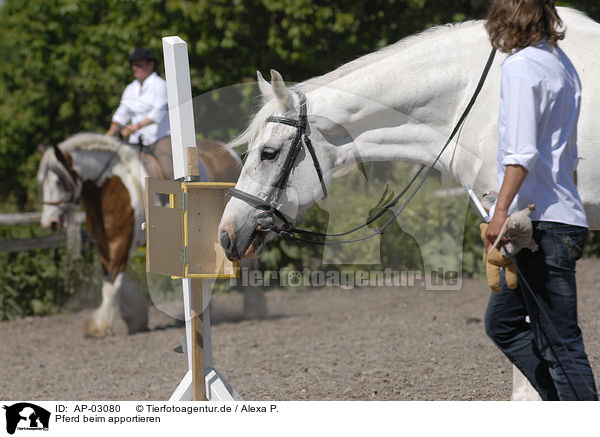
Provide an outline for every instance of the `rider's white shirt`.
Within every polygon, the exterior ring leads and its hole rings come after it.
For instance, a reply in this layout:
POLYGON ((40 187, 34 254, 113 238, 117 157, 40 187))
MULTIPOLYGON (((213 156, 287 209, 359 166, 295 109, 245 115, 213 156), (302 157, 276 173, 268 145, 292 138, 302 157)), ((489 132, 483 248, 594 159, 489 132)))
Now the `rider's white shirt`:
POLYGON ((153 119, 154 123, 147 125, 130 135, 129 140, 130 143, 138 144, 140 134, 144 145, 150 145, 170 133, 167 97, 166 82, 155 71, 151 75, 146 78, 142 84, 136 79, 126 87, 123 93, 120 104, 111 120, 125 126, 130 121, 135 124, 147 118, 153 119))
POLYGON ((562 50, 552 46, 544 40, 538 44, 519 50, 507 57, 502 66, 502 80, 499 119, 499 145, 497 159, 498 181, 501 188, 506 165, 517 164, 527 169, 529 173, 511 205, 509 213, 524 208, 533 202, 537 209, 532 212, 531 219, 557 222, 587 227, 586 215, 574 181, 574 175, 579 160, 577 148, 577 128, 581 99, 581 84, 575 68, 562 50))

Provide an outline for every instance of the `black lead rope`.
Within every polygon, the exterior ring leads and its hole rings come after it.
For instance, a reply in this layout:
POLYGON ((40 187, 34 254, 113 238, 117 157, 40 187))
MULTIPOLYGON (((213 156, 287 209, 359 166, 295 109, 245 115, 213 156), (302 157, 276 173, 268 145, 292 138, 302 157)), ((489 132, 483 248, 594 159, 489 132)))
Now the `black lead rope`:
MULTIPOLYGON (((375 221, 391 208, 396 205, 400 198, 402 198, 422 172, 426 166, 422 165, 402 191, 396 197, 383 207, 381 211, 374 216, 365 223, 342 233, 333 234, 325 233, 320 233, 299 229, 294 229, 294 232, 298 233, 324 237, 338 237, 347 235, 367 226, 375 221)), ((384 226, 381 226, 379 232, 376 233, 383 233, 384 226)))
MULTIPOLYGON (((386 205, 382 209, 379 213, 365 223, 350 230, 342 233, 334 234, 318 233, 306 230, 294 228, 289 221, 284 220, 284 226, 280 228, 274 225, 269 225, 268 228, 279 234, 282 237, 295 241, 310 244, 324 245, 345 244, 361 241, 374 236, 383 234, 386 228, 392 224, 403 211, 418 192, 437 163, 464 123, 482 89, 496 54, 496 50, 494 47, 491 51, 477 86, 469 102, 444 145, 417 185, 406 199, 396 211, 392 209, 416 181, 423 170, 425 166, 422 166, 400 194, 386 205), (389 210, 395 215, 380 227, 375 229, 372 233, 364 237, 348 240, 340 240, 326 241, 322 238, 345 236, 367 226, 389 210), (312 240, 296 236, 294 233, 310 236, 320 237, 323 240, 312 240)), ((313 155, 313 160, 317 163, 316 159, 313 155)))

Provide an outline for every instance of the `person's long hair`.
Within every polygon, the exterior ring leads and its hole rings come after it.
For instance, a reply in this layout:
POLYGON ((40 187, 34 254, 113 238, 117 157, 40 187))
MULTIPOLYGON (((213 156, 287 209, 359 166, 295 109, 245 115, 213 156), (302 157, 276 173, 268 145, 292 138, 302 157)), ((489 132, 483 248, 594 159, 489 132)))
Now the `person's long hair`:
POLYGON ((554 0, 493 0, 489 10, 487 21, 485 26, 493 46, 502 52, 509 53, 515 49, 519 49, 533 45, 546 38, 551 45, 556 46, 558 41, 564 38, 565 33, 562 22, 557 13, 554 0))

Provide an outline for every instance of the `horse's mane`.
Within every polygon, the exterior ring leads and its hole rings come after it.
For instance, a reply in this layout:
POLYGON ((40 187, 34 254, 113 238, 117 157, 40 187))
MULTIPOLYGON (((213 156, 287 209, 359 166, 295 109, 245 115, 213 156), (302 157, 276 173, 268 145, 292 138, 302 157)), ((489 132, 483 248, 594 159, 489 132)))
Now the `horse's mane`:
MULTIPOLYGON (((84 151, 104 151, 117 153, 120 162, 125 168, 128 173, 135 174, 138 170, 133 167, 140 162, 138 151, 127 145, 117 138, 100 134, 84 132, 73 135, 58 145, 59 149, 63 152, 84 151)), ((44 154, 40 163, 37 177, 39 186, 44 179, 48 171, 52 170, 64 181, 69 185, 72 185, 72 179, 65 167, 58 161, 53 150, 47 150, 44 154)))
POLYGON ((125 164, 134 160, 139 160, 139 153, 136 149, 129 146, 116 137, 94 133, 84 132, 73 135, 58 145, 61 151, 70 152, 75 150, 90 151, 105 151, 117 153, 121 162, 125 164))
POLYGON ((446 33, 454 31, 460 28, 470 28, 477 27, 482 25, 482 21, 471 20, 463 22, 439 25, 433 26, 416 34, 406 37, 394 43, 362 56, 345 64, 330 72, 307 80, 296 85, 291 88, 293 90, 306 92, 311 89, 320 87, 331 83, 366 66, 373 64, 390 56, 396 55, 399 51, 418 43, 434 35, 438 36, 442 36, 446 33))
MULTIPOLYGON (((460 29, 472 29, 483 26, 483 20, 472 20, 459 23, 447 24, 434 26, 414 35, 406 37, 392 44, 353 60, 324 75, 315 77, 288 88, 294 92, 301 91, 305 93, 309 91, 332 83, 364 67, 371 65, 397 53, 402 50, 433 36, 443 37, 448 33, 460 29)), ((284 110, 275 98, 266 99, 262 95, 259 102, 260 108, 250 122, 246 130, 226 146, 231 148, 253 143, 257 136, 263 129, 267 118, 277 111, 281 112, 284 110)), ((560 7, 559 12, 561 17, 569 16, 595 24, 585 13, 571 8, 560 7)))
MULTIPOLYGON (((331 83, 345 76, 366 66, 370 65, 397 53, 398 51, 418 43, 434 35, 442 37, 447 33, 460 29, 468 29, 483 26, 484 21, 480 20, 469 20, 464 22, 439 25, 433 26, 419 33, 404 38, 395 43, 384 47, 374 52, 365 55, 343 65, 329 73, 308 80, 291 87, 292 91, 301 91, 306 92, 313 88, 320 87, 331 83)), ((583 12, 571 8, 561 7, 559 10, 559 16, 574 16, 579 19, 583 19, 595 24, 596 23, 583 12)))
MULTIPOLYGON (((315 77, 294 85, 289 88, 293 92, 301 91, 305 93, 309 91, 332 83, 349 74, 367 66, 394 55, 403 49, 436 34, 452 31, 458 28, 481 26, 481 21, 468 21, 460 23, 434 26, 417 34, 403 38, 397 42, 353 60, 324 75, 315 77)), ((261 96, 259 104, 260 108, 251 121, 245 131, 229 143, 226 147, 231 148, 253 143, 258 134, 263 128, 268 117, 277 111, 281 112, 283 109, 277 99, 261 96)))

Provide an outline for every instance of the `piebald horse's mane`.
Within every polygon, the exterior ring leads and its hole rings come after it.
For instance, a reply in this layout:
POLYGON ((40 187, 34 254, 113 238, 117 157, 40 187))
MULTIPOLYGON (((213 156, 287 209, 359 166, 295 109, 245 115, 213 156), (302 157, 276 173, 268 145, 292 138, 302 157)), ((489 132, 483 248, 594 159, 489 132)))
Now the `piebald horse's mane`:
POLYGON ((87 151, 101 151, 116 152, 121 162, 125 164, 134 160, 139 159, 139 151, 133 147, 123 147, 128 145, 116 137, 93 133, 87 133, 83 132, 72 136, 59 144, 58 147, 64 152, 71 152, 76 150, 87 151))
MULTIPOLYGON (((94 133, 88 133, 84 132, 72 136, 59 144, 58 147, 62 152, 71 154, 77 151, 87 151, 91 152, 95 151, 116 153, 120 163, 124 166, 127 172, 133 175, 139 170, 134 168, 136 164, 139 165, 139 152, 134 148, 127 145, 115 137, 94 133)), ((53 171, 64 181, 69 185, 72 185, 72 179, 69 173, 62 163, 57 159, 53 150, 49 150, 45 152, 40 164, 37 177, 38 181, 38 185, 43 181, 49 171, 53 171)))

